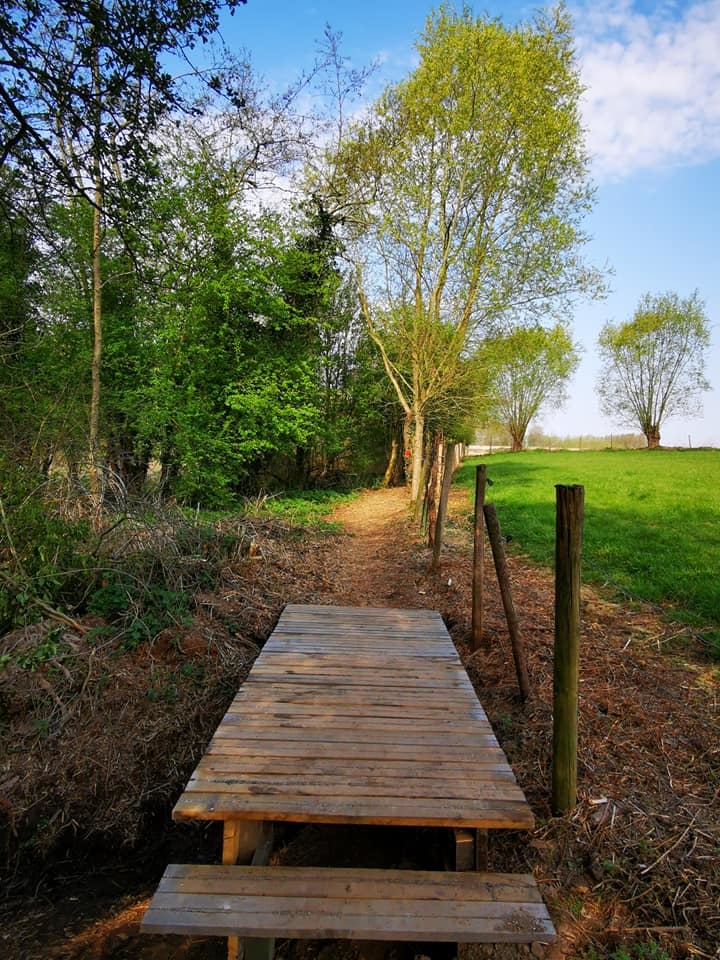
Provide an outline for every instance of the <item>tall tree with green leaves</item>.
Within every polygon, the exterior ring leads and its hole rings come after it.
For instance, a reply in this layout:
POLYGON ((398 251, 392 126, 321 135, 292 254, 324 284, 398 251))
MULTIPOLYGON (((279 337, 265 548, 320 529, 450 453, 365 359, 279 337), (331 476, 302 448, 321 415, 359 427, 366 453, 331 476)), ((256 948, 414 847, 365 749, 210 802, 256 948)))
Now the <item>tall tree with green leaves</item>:
MULTIPOLYGON (((162 116, 185 105, 184 91, 164 66, 168 54, 183 55, 210 38, 217 28, 220 7, 234 8, 244 0, 109 0, 10 0, 0 15, 0 164, 22 167, 40 194, 56 187, 73 197, 82 196, 92 208, 92 250, 93 344, 89 425, 89 464, 92 494, 97 506, 99 495, 99 440, 101 372, 103 337, 102 318, 102 245, 107 218, 118 228, 127 228, 129 211, 141 200, 144 185, 153 174, 153 134, 162 116)), ((217 88, 223 86, 219 76, 211 78, 217 88)))
POLYGON ((551 404, 556 408, 566 400, 568 381, 578 367, 579 352, 565 326, 560 324, 547 328, 534 324, 515 328, 508 333, 486 339, 480 347, 476 359, 486 378, 486 414, 490 420, 503 425, 510 435, 513 452, 521 451, 530 422, 545 405, 551 404))
POLYGON ((354 257, 363 314, 413 434, 412 499, 418 498, 427 411, 464 392, 465 360, 478 341, 499 320, 517 314, 565 315, 573 294, 597 292, 600 278, 582 264, 578 253, 585 239, 579 224, 593 200, 578 103, 581 89, 569 18, 562 8, 531 23, 507 29, 502 23, 442 7, 430 16, 418 46, 419 64, 406 80, 388 89, 366 119, 352 130, 333 158, 329 192, 354 230, 354 257))
POLYGON ((660 446, 661 428, 666 420, 678 415, 693 416, 701 411, 701 394, 711 388, 705 376, 705 355, 710 343, 710 325, 703 302, 696 291, 690 297, 682 298, 673 292, 660 295, 645 294, 631 320, 618 324, 606 323, 601 332, 598 340, 601 365, 597 388, 602 411, 623 424, 640 428, 650 449, 660 446))

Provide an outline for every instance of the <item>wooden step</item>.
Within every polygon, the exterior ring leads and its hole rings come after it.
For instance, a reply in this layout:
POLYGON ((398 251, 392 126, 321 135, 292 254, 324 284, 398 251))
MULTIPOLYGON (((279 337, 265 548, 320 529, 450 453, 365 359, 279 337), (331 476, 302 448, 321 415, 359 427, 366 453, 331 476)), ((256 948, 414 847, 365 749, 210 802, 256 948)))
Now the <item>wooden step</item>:
POLYGON ((169 865, 140 926, 144 933, 233 936, 260 938, 447 941, 489 943, 512 943, 549 942, 555 939, 555 930, 532 875, 341 868, 190 865, 169 865))

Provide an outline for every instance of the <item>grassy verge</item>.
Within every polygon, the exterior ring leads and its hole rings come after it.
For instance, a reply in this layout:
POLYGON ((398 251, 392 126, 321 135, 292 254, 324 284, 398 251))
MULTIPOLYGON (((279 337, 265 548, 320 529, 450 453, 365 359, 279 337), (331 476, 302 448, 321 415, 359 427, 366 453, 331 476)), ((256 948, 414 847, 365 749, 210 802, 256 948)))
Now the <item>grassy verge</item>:
POLYGON ((247 508, 251 513, 256 511, 261 516, 267 516, 285 520, 296 525, 329 531, 339 528, 339 525, 328 519, 328 515, 337 507, 356 498, 358 491, 311 490, 309 491, 293 491, 271 496, 262 496, 248 503, 247 508))
MULTIPOLYGON (((476 463, 485 462, 493 484, 486 497, 497 504, 504 534, 510 534, 516 547, 535 560, 552 564, 554 551, 555 484, 582 484, 585 488, 584 576, 587 581, 606 582, 633 596, 668 606, 676 618, 695 624, 720 625, 720 450, 657 451, 566 452, 525 452, 518 454, 499 454, 467 461, 458 472, 455 482, 473 490, 476 463)), ((720 630, 713 629, 714 645, 720 648, 720 630)))

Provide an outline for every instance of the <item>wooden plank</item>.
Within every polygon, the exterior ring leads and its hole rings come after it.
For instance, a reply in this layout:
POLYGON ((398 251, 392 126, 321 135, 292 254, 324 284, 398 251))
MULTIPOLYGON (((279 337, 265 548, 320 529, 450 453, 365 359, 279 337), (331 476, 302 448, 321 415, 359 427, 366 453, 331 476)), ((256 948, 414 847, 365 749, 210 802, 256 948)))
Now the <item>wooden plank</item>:
POLYGON ((380 687, 384 689, 393 689, 398 688, 410 691, 424 690, 428 688, 436 692, 445 691, 449 699, 455 690, 469 690, 471 686, 468 680, 458 676, 453 677, 421 678, 392 676, 366 673, 362 675, 347 672, 340 674, 334 671, 324 671, 315 674, 309 673, 302 674, 291 671, 276 670, 269 665, 252 671, 245 684, 249 690, 251 685, 263 684, 294 684, 300 687, 310 684, 315 690, 318 686, 355 687, 380 687))
POLYGON ((359 797, 363 798, 378 797, 405 799, 410 798, 468 800, 477 802, 484 798, 523 802, 524 795, 516 783, 490 780, 465 781, 458 779, 451 782, 426 779, 411 781, 365 777, 349 782, 342 777, 330 775, 322 778, 283 775, 255 777, 245 775, 240 777, 202 769, 186 786, 187 793, 231 793, 235 795, 256 797, 277 795, 299 797, 359 797))
POLYGON ((346 659, 344 663, 330 661, 320 655, 307 655, 303 661, 296 658, 288 663, 288 658, 275 657, 265 660, 258 660, 252 672, 257 676, 272 673, 288 676, 309 677, 328 676, 348 676, 366 679, 377 678, 379 670, 382 670, 382 679, 389 681, 401 680, 412 685, 416 680, 459 681, 465 684, 469 683, 467 676, 459 666, 434 660, 426 661, 427 667, 415 666, 417 660, 404 664, 396 661, 386 662, 381 658, 368 658, 366 663, 360 663, 358 658, 346 659))
POLYGON ((505 759, 500 747, 473 748, 443 747, 441 751, 433 746, 422 746, 415 744, 384 744, 336 742, 316 742, 308 745, 305 741, 266 740, 261 743, 254 739, 246 741, 218 738, 216 734, 208 752, 230 756, 284 756, 328 758, 333 757, 343 759, 353 756, 358 759, 371 759, 381 763, 387 758, 433 762, 437 760, 452 758, 468 761, 489 761, 500 763, 505 759))
MULTIPOLYGON (((383 717, 360 715, 344 715, 329 719, 327 715, 311 713, 292 715, 280 713, 267 714, 262 717, 232 712, 225 715, 223 726, 239 726, 248 731, 276 728, 280 730, 299 729, 331 728, 335 730, 354 729, 361 723, 364 730, 404 731, 447 733, 452 737, 453 732, 468 730, 467 726, 458 724, 456 720, 446 720, 422 718, 383 717)), ((478 733, 489 734, 492 730, 490 723, 479 719, 476 724, 478 733)))
POLYGON ((408 640, 401 640, 389 634, 382 637, 371 637, 365 634, 350 638, 345 636, 331 635, 322 638, 316 635, 282 635, 278 634, 268 640, 261 653, 271 654, 279 650, 308 650, 320 653, 326 650, 337 652, 343 651, 351 655, 358 652, 379 652, 384 658, 427 657, 450 659, 448 646, 440 641, 424 639, 408 640))
POLYGON ((350 670, 359 674, 376 673, 380 667, 387 676, 418 677, 438 676, 465 677, 462 667, 446 658, 422 658, 388 659, 375 655, 361 655, 357 653, 351 658, 331 652, 319 652, 305 653, 274 653, 271 658, 258 658, 256 666, 265 669, 271 668, 283 672, 308 672, 314 675, 331 672, 346 673, 350 670))
MULTIPOLYGON (((441 722, 444 718, 449 722, 469 723, 472 727, 474 721, 487 722, 486 714, 477 701, 473 704, 466 701, 460 704, 447 703, 447 710, 441 706, 420 704, 408 705, 399 705, 393 702, 385 706, 366 705, 362 715, 366 720, 373 717, 386 719, 407 720, 417 719, 429 722, 441 722)), ((232 702, 227 715, 241 715, 245 717, 264 716, 293 717, 307 715, 325 719, 329 724, 339 719, 358 716, 357 710, 343 702, 336 705, 331 711, 322 709, 317 705, 273 698, 259 699, 254 696, 246 703, 247 696, 238 694, 232 702), (257 708, 255 713, 251 712, 249 706, 257 708)))
MULTIPOLYGON (((233 773, 251 777, 260 774, 286 774, 341 777, 346 781, 378 774, 378 765, 374 762, 359 762, 353 758, 337 759, 277 758, 254 757, 244 758, 240 764, 236 757, 227 757, 213 753, 205 756, 196 769, 194 777, 203 776, 207 771, 233 773)), ((385 761, 382 765, 382 774, 390 781, 401 779, 468 779, 480 781, 516 782, 513 772, 506 763, 472 762, 447 762, 425 763, 410 761, 385 761)))
POLYGON ((169 892, 212 893, 221 888, 231 897, 247 893, 270 894, 276 896, 316 896, 349 898, 364 897, 381 892, 384 899, 441 899, 445 895, 470 901, 543 902, 536 884, 529 881, 529 874, 472 873, 472 880, 454 873, 398 869, 377 869, 346 867, 325 868, 321 867, 274 866, 270 869, 250 872, 246 870, 218 871, 215 865, 168 865, 158 888, 169 892))
MULTIPOLYGON (((381 901, 370 893, 366 898, 316 897, 304 896, 288 897, 265 895, 251 896, 254 913, 271 915, 287 913, 291 918, 294 911, 307 913, 313 925, 302 929, 313 929, 316 923, 323 929, 339 914, 351 913, 357 923, 363 917, 378 923, 380 929, 393 918, 444 918, 451 921, 474 918, 506 917, 512 915, 517 908, 517 902, 450 900, 423 899, 416 906, 417 912, 412 914, 413 901, 407 897, 381 901)), ((217 909, 214 900, 220 899, 223 904, 221 910, 224 920, 236 912, 244 914, 245 910, 239 898, 227 898, 222 891, 216 894, 190 893, 168 893, 166 910, 171 911, 204 911, 217 909)), ((544 904, 523 902, 524 907, 532 916, 542 916, 545 912, 544 904)), ((273 928, 264 927, 266 934, 259 934, 251 930, 241 929, 242 934, 253 936, 267 935, 273 928)), ((285 928, 283 920, 282 933, 288 936, 297 936, 285 928)), ((222 926, 226 931, 237 927, 222 926)))
POLYGON ((437 610, 430 608, 394 608, 367 606, 352 606, 290 603, 285 606, 281 619, 296 616, 334 617, 349 616, 358 618, 363 620, 370 617, 377 617, 385 619, 436 619, 442 623, 442 617, 437 610))
MULTIPOLYGON (((348 687, 329 687, 317 688, 310 685, 305 686, 285 684, 280 687, 273 684, 258 685, 256 689, 262 699, 269 696, 279 702, 316 704, 319 708, 323 706, 356 704, 364 706, 390 706, 397 707, 418 705, 418 700, 422 700, 424 709, 433 709, 446 713, 445 706, 448 700, 447 694, 436 693, 430 688, 420 697, 415 693, 399 690, 387 690, 375 687, 363 689, 348 687)), ((472 703, 460 689, 452 695, 467 707, 471 707, 472 703)), ((252 691, 246 690, 245 699, 252 705, 252 691)))
POLYGON ((412 940, 430 940, 492 943, 550 941, 556 937, 552 923, 531 875, 446 874, 415 871, 327 870, 316 868, 169 867, 141 924, 144 932, 204 935, 236 934, 254 936, 412 940))
POLYGON ((174 819, 267 819, 289 822, 346 823, 410 826, 463 826, 496 829, 532 829, 535 820, 525 801, 479 799, 474 801, 467 800, 371 797, 365 798, 332 797, 326 798, 291 796, 240 796, 236 794, 206 793, 185 791, 172 811, 174 819))
MULTIPOLYGON (((404 702, 408 708, 430 711, 442 710, 449 715, 477 710, 479 706, 475 692, 468 688, 458 687, 450 698, 445 691, 438 691, 435 695, 432 688, 426 689, 421 698, 414 692, 396 688, 385 692, 385 697, 398 698, 389 700, 389 705, 398 707, 404 702)), ((291 687, 287 685, 279 686, 269 681, 258 681, 249 686, 245 683, 234 699, 233 703, 255 702, 266 700, 280 704, 299 695, 315 691, 319 704, 324 703, 323 698, 333 694, 333 689, 320 688, 309 682, 304 684, 297 680, 291 687)), ((364 693, 369 705, 370 697, 383 696, 382 689, 373 688, 364 693)), ((358 696, 362 691, 352 690, 353 695, 358 696)))
POLYGON ((300 681, 289 682, 265 681, 259 679, 246 687, 246 696, 250 698, 255 691, 264 698, 285 698, 320 704, 343 702, 363 704, 386 704, 391 703, 411 705, 420 701, 427 707, 433 706, 439 710, 449 700, 454 698, 469 707, 473 703, 464 687, 444 688, 423 687, 421 692, 410 688, 400 687, 384 687, 380 685, 366 685, 347 683, 304 683, 300 681))
POLYGON ((411 729, 373 730, 372 735, 360 722, 355 728, 315 727, 296 727, 282 728, 275 725, 256 729, 248 728, 240 723, 226 723, 219 727, 213 739, 230 739, 237 742, 256 742, 275 741, 313 743, 323 744, 327 743, 366 744, 380 745, 389 744, 448 747, 494 747, 498 745, 495 736, 490 731, 479 734, 455 732, 452 736, 446 731, 433 732, 417 731, 411 729))

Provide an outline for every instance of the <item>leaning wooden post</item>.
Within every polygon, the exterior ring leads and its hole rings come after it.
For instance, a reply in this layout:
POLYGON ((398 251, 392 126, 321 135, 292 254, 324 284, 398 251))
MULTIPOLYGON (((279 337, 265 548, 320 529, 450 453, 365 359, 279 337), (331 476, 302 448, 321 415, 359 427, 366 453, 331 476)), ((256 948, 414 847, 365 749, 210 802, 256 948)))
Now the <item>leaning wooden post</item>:
POLYGON ((494 503, 484 505, 484 515, 492 550, 504 610, 506 617, 518 682, 523 702, 529 697, 530 689, 526 653, 513 601, 509 574, 500 527, 494 503))
POLYGON ((479 650, 482 639, 484 560, 484 543, 485 539, 483 511, 487 478, 487 470, 485 464, 477 465, 476 472, 474 515, 474 540, 472 590, 472 634, 471 645, 473 651, 479 650))
POLYGON ((578 709, 578 685, 582 540, 584 506, 584 486, 556 485, 556 566, 555 591, 554 678, 552 792, 552 806, 555 813, 562 814, 575 806, 577 777, 578 709))
POLYGON ((430 570, 438 570, 440 563, 440 555, 452 479, 454 458, 453 446, 445 444, 444 449, 444 469, 435 527, 435 533, 433 545, 433 555, 430 570))

